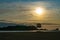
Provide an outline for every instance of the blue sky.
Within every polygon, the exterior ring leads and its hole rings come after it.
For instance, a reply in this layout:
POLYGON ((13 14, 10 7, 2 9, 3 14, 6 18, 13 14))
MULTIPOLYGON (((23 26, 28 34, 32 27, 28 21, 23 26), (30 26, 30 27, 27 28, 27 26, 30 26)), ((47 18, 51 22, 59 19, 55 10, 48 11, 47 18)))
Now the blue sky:
POLYGON ((3 20, 7 21, 18 22, 16 23, 20 22, 18 23, 25 22, 42 22, 55 23, 60 24, 59 20, 60 22, 60 0, 0 0, 0 20, 2 21, 3 20), (34 14, 36 13, 33 13, 34 8, 36 8, 37 7, 43 7, 44 8, 46 12, 43 14, 46 14, 38 17, 34 14))

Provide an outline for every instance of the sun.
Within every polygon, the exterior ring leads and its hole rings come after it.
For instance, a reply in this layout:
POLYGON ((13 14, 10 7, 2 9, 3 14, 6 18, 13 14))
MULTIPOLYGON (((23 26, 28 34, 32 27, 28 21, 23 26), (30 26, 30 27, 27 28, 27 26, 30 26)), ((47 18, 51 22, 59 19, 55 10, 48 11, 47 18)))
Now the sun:
POLYGON ((43 9, 39 7, 35 9, 36 14, 41 15, 43 13, 43 9))

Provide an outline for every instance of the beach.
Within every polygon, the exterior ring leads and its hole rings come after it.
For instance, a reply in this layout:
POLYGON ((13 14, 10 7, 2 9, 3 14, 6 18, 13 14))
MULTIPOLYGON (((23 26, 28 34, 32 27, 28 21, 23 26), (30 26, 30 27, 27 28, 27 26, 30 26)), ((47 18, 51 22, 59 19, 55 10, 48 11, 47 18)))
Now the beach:
POLYGON ((0 40, 59 40, 60 38, 60 32, 43 32, 45 33, 41 32, 0 32, 0 40))

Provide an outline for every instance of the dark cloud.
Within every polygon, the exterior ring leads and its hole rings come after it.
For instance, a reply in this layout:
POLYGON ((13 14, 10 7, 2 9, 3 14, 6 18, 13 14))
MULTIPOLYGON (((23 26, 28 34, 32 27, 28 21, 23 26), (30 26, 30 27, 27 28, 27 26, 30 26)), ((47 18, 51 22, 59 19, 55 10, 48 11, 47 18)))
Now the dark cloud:
POLYGON ((7 21, 5 20, 0 20, 1 21, 7 21))

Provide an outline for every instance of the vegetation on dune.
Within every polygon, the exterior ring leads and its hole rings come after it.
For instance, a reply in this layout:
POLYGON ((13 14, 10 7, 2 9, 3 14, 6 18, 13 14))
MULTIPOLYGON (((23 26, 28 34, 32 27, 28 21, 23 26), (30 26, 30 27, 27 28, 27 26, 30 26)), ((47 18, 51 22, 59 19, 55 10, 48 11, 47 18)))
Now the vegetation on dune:
POLYGON ((0 30, 33 30, 38 29, 34 26, 30 26, 22 25, 17 25, 15 26, 11 26, 0 28, 0 30))

